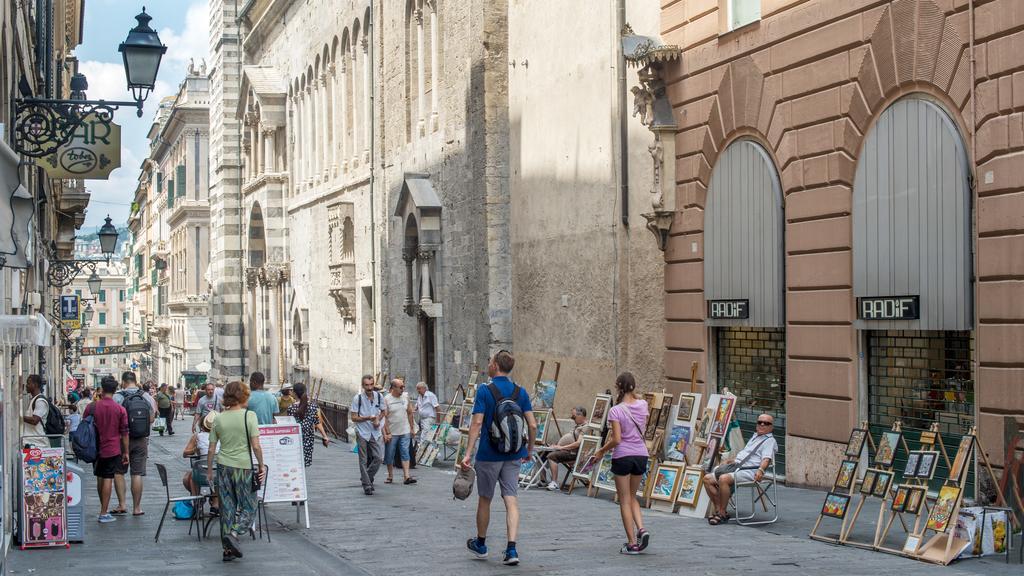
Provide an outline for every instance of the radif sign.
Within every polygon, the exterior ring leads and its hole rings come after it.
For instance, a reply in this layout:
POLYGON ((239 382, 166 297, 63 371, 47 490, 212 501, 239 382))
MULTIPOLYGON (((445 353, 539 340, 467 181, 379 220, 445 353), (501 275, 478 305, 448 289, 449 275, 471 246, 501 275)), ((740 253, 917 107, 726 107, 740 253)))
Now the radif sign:
POLYGON ((121 165, 121 127, 113 122, 104 122, 94 113, 87 116, 77 128, 69 142, 59 147, 55 153, 45 157, 41 165, 51 179, 107 179, 112 171, 121 165))
POLYGON ((857 299, 858 318, 862 320, 915 320, 920 318, 919 296, 899 296, 895 297, 861 297, 857 299))

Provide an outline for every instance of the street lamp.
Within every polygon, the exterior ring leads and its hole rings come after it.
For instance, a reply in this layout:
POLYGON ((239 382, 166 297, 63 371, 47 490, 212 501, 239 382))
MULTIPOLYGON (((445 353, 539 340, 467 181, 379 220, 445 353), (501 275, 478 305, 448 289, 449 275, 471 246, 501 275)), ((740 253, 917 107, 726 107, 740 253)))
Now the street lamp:
POLYGON ((84 312, 84 318, 86 325, 90 324, 94 316, 95 312, 90 302, 84 312))
MULTIPOLYGON (((154 87, 161 59, 168 47, 162 45, 156 31, 149 26, 152 17, 147 14, 144 7, 142 12, 135 17, 138 23, 136 27, 130 30, 126 40, 119 45, 118 51, 122 53, 128 87, 136 101, 143 102, 154 87)), ((141 105, 138 110, 138 116, 142 117, 142 110, 141 105)))
POLYGON ((98 235, 102 253, 109 258, 110 256, 114 254, 119 234, 116 228, 112 223, 109 214, 105 219, 105 223, 98 232, 98 235))
POLYGON ((136 18, 138 24, 130 30, 126 40, 118 46, 123 58, 128 87, 135 101, 86 100, 85 90, 89 87, 84 75, 76 74, 72 77, 70 99, 27 97, 16 100, 15 117, 15 151, 31 158, 45 158, 70 141, 86 117, 93 116, 90 122, 108 127, 113 117, 113 112, 123 105, 137 108, 137 117, 142 117, 144 102, 155 85, 159 65, 166 48, 160 41, 157 33, 149 25, 151 18, 144 10, 136 18))
POLYGON ((94 269, 93 271, 87 280, 87 284, 89 288, 91 294, 96 295, 98 294, 101 288, 102 282, 101 278, 98 274, 94 269))

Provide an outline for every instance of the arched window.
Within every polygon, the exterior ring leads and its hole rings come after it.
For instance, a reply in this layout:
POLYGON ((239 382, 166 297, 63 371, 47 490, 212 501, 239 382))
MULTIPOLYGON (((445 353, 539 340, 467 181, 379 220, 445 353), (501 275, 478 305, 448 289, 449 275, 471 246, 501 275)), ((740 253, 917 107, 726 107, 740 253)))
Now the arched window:
POLYGON ((342 239, 341 254, 342 260, 347 262, 354 260, 354 227, 351 217, 345 216, 342 226, 342 239))

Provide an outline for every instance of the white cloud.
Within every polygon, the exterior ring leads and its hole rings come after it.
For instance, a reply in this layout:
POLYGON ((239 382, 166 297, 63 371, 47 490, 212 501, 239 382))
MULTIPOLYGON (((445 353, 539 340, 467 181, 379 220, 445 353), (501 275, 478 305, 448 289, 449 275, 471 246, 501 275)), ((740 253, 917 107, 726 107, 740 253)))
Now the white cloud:
POLYGON ((209 60, 209 7, 207 2, 200 2, 190 5, 186 13, 185 28, 180 34, 169 28, 164 28, 159 31, 160 38, 168 48, 165 58, 174 62, 185 64, 191 59, 195 59, 196 65, 203 59, 209 60))

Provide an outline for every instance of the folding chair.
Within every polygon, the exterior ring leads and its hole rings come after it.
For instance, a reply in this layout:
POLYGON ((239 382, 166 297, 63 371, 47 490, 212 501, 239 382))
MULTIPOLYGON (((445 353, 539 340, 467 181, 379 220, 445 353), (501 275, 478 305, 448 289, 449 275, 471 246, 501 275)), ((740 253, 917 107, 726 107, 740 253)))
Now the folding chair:
MULTIPOLYGON (((265 506, 265 501, 267 486, 269 479, 269 465, 263 464, 266 471, 265 480, 261 488, 261 492, 258 498, 257 511, 257 524, 259 531, 259 535, 261 540, 265 529, 267 535, 268 543, 272 542, 269 530, 269 522, 265 506)), ((256 540, 256 532, 251 530, 252 539, 256 540)))
POLYGON ((206 496, 194 496, 190 495, 171 498, 169 491, 169 487, 166 467, 162 464, 157 463, 156 466, 159 475, 166 492, 167 499, 155 537, 155 541, 159 543, 159 536, 168 511, 175 502, 191 502, 193 506, 193 513, 189 523, 189 534, 191 534, 192 526, 195 523, 197 534, 197 539, 202 540, 203 532, 200 520, 200 515, 203 501, 206 496))
POLYGON ((736 483, 735 488, 729 503, 734 510, 737 524, 745 526, 768 524, 776 522, 779 518, 776 467, 774 458, 771 463, 770 471, 765 473, 760 482, 753 481, 736 483), (740 489, 749 489, 751 505, 750 513, 745 515, 741 512, 738 502, 742 499, 738 497, 740 489), (768 513, 768 507, 771 506, 772 512, 770 517, 755 519, 758 514, 756 508, 759 502, 764 513, 768 513))

